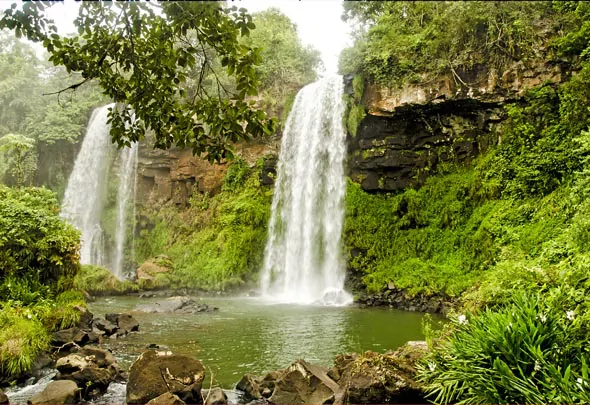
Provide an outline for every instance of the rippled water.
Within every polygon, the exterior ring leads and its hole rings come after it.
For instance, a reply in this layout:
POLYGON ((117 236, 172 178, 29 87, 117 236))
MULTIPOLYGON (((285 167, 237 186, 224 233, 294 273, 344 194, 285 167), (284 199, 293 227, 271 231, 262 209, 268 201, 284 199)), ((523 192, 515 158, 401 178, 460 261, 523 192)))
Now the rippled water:
MULTIPOLYGON (((127 368, 149 344, 165 345, 175 353, 188 355, 198 358, 215 376, 215 382, 225 388, 232 388, 245 373, 259 374, 288 366, 295 360, 300 358, 330 367, 336 354, 369 350, 384 352, 398 347, 407 341, 422 339, 421 322, 423 314, 387 309, 373 308, 309 306, 270 304, 254 298, 205 298, 203 302, 219 308, 218 312, 193 314, 156 314, 134 313, 135 318, 140 322, 140 332, 131 334, 124 338, 110 340, 106 346, 112 349, 121 364, 127 368)), ((139 299, 135 297, 102 298, 89 305, 96 317, 103 317, 105 313, 131 311, 137 304, 153 302, 158 299, 139 299)), ((207 373, 206 386, 208 386, 211 373, 207 373)))

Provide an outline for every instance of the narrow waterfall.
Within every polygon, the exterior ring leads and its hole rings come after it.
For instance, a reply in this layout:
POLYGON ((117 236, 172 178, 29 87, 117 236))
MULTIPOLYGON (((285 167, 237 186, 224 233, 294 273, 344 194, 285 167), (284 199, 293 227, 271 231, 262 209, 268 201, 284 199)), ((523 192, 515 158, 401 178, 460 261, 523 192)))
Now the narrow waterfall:
POLYGON ((320 302, 325 304, 340 305, 351 303, 352 297, 343 290, 345 271, 341 256, 341 238, 344 214, 345 179, 343 166, 346 154, 345 133, 342 122, 344 109, 343 96, 343 81, 341 76, 330 76, 305 87, 298 93, 287 121, 282 140, 272 205, 272 210, 261 280, 261 289, 264 296, 283 302, 310 304, 320 302))
POLYGON ((110 127, 107 123, 108 108, 113 107, 114 103, 94 110, 88 125, 87 130, 72 172, 69 178, 61 209, 61 216, 77 228, 81 233, 81 263, 86 264, 106 265, 106 258, 104 240, 104 233, 100 223, 107 183, 107 170, 112 148, 109 135, 110 127))
POLYGON ((122 149, 120 153, 119 182, 117 196, 117 217, 115 241, 115 257, 113 267, 113 273, 119 278, 123 278, 123 267, 124 251, 127 233, 127 220, 130 201, 134 207, 135 193, 136 175, 138 156, 138 143, 133 143, 131 147, 122 149))
POLYGON ((113 274, 120 278, 124 277, 125 257, 125 249, 129 248, 127 239, 128 231, 129 209, 133 206, 132 214, 134 219, 135 189, 138 154, 138 145, 133 143, 131 147, 122 149, 115 154, 118 170, 118 186, 113 208, 116 216, 114 226, 108 227, 113 229, 115 235, 106 235, 101 225, 105 215, 105 205, 108 186, 112 173, 113 153, 116 149, 111 142, 109 133, 110 127, 107 123, 108 109, 115 105, 111 104, 94 110, 72 172, 69 179, 61 209, 61 216, 81 231, 81 263, 110 267, 113 274))

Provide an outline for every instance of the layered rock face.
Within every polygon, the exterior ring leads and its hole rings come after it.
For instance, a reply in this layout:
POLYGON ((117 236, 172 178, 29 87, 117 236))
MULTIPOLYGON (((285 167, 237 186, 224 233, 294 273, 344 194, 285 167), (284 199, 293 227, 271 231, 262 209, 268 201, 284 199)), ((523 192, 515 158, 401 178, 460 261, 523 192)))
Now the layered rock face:
POLYGON ((368 83, 362 98, 367 114, 358 127, 357 135, 348 137, 349 156, 348 165, 349 175, 368 192, 391 191, 421 184, 432 171, 442 162, 462 163, 468 161, 491 145, 501 142, 500 127, 505 118, 503 105, 519 100, 528 90, 543 83, 561 83, 570 67, 557 63, 539 63, 526 65, 519 61, 501 73, 483 66, 467 72, 454 71, 433 81, 406 85, 398 90, 368 83))
MULTIPOLYGON (((224 161, 218 164, 209 163, 205 158, 193 156, 190 150, 174 148, 167 150, 152 149, 149 142, 140 145, 137 182, 137 203, 173 201, 177 206, 186 206, 194 189, 214 195, 220 191, 229 163, 224 161)), ((235 146, 236 155, 245 160, 248 164, 253 165, 261 156, 278 154, 278 146, 277 139, 263 139, 235 146)))

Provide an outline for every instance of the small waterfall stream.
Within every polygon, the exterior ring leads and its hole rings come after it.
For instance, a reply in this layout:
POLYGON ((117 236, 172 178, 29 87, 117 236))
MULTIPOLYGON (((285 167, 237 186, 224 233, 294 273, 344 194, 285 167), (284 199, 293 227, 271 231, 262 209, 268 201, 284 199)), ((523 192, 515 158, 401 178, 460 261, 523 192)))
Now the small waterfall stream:
POLYGON ((125 250, 127 246, 128 225, 130 205, 134 206, 138 145, 134 144, 117 152, 110 139, 110 127, 107 123, 108 108, 113 108, 115 103, 94 109, 72 172, 69 178, 61 209, 61 216, 81 231, 81 263, 98 265, 110 268, 113 274, 120 278, 124 277, 125 257, 125 250), (104 214, 109 181, 112 175, 113 152, 116 152, 114 163, 118 169, 118 186, 115 202, 116 216, 113 235, 106 235, 101 224, 104 214))
POLYGON ((298 93, 287 121, 282 141, 272 205, 272 210, 261 280, 261 288, 263 295, 282 302, 310 304, 317 302, 334 305, 342 305, 352 302, 351 296, 343 290, 345 273, 341 257, 341 238, 344 214, 345 181, 343 164, 346 154, 345 133, 342 122, 344 109, 343 94, 343 80, 341 76, 330 76, 305 87, 298 93))

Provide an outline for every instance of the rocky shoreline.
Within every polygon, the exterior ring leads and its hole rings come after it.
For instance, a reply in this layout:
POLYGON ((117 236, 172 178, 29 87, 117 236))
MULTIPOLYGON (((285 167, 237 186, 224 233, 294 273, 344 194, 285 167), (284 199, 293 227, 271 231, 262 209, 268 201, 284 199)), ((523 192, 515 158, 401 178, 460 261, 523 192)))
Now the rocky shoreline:
MULTIPOLYGON (((427 350, 425 342, 410 342, 398 349, 384 354, 369 351, 361 354, 351 353, 336 356, 332 367, 326 367, 298 359, 286 368, 272 371, 263 376, 245 375, 236 383, 235 393, 213 386, 209 389, 202 389, 203 382, 214 382, 214 376, 208 376, 207 369, 198 359, 170 352, 164 346, 150 345, 135 359, 128 372, 118 365, 113 353, 100 345, 113 338, 120 339, 139 330, 140 326, 130 313, 106 314, 104 319, 94 318, 93 314, 81 307, 80 323, 75 327, 55 332, 53 338, 52 351, 39 360, 36 370, 20 379, 20 391, 17 399, 14 386, 7 391, 8 396, 0 390, 0 405, 21 403, 46 404, 107 403, 107 391, 114 387, 120 392, 117 401, 133 404, 190 404, 265 403, 271 404, 292 403, 350 404, 359 403, 426 403, 421 387, 415 380, 416 363, 427 350), (27 387, 35 384, 39 385, 38 389, 27 394, 27 387)), ((152 312, 202 312, 217 310, 187 297, 171 297, 142 308, 140 304, 134 309, 152 312)))

